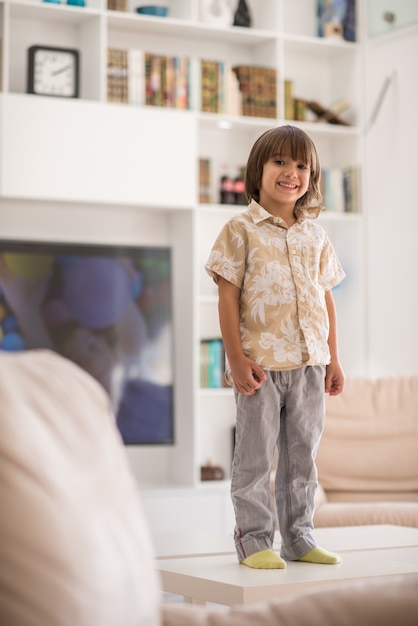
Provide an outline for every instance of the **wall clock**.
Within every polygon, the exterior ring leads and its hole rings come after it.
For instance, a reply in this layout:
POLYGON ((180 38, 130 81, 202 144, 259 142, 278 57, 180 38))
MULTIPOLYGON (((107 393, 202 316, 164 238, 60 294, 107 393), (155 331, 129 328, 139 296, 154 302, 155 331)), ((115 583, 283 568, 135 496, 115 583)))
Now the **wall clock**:
POLYGON ((77 98, 79 94, 79 51, 72 49, 33 45, 28 50, 28 76, 27 89, 28 93, 39 95, 55 96, 66 98, 77 98))

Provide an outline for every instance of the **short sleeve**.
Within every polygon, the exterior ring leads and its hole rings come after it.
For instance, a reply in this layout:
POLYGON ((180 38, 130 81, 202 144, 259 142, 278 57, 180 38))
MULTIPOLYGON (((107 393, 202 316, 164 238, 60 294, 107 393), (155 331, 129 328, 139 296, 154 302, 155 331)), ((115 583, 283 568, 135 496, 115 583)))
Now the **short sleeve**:
POLYGON ((219 276, 222 277, 237 287, 241 288, 244 279, 246 262, 246 241, 245 232, 237 220, 233 219, 226 223, 215 241, 208 260, 205 266, 206 271, 213 279, 217 284, 219 276))
POLYGON ((321 255, 320 266, 320 283, 325 291, 329 291, 341 282, 346 276, 338 257, 331 243, 326 235, 321 255))

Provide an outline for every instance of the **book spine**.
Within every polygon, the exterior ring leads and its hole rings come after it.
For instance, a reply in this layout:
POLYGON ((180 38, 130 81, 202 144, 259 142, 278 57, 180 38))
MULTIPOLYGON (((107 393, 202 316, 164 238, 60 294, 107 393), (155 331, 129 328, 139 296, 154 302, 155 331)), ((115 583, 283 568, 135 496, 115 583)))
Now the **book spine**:
POLYGON ((199 203, 212 203, 211 194, 211 164, 210 159, 204 158, 199 158, 199 203))
POLYGON ((219 65, 216 61, 202 60, 201 63, 201 111, 206 112, 215 113, 219 112, 219 65))
POLYGON ((222 388, 224 385, 225 361, 225 353, 222 338, 216 338, 214 339, 202 339, 200 343, 200 383, 202 388, 222 388))
POLYGON ((143 50, 131 49, 128 54, 129 56, 128 64, 129 68, 129 80, 128 84, 129 90, 129 103, 133 105, 145 105, 145 60, 143 50))

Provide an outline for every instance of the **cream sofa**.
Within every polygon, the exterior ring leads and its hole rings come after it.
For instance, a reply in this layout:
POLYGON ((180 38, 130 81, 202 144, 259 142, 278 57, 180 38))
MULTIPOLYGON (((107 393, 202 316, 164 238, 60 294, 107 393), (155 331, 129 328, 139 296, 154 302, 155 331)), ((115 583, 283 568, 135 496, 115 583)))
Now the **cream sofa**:
POLYGON ((395 524, 418 527, 418 375, 377 379, 357 378, 347 379, 343 395, 326 398, 326 422, 317 457, 319 484, 316 504, 315 527, 372 524, 395 524))
POLYGON ((178 605, 161 605, 158 576, 154 564, 151 536, 144 519, 140 500, 106 395, 96 381, 72 363, 46 350, 18 354, 0 353, 0 625, 5 626, 272 626, 412 626, 418 623, 418 576, 387 577, 383 582, 352 583, 289 599, 223 611, 178 605))

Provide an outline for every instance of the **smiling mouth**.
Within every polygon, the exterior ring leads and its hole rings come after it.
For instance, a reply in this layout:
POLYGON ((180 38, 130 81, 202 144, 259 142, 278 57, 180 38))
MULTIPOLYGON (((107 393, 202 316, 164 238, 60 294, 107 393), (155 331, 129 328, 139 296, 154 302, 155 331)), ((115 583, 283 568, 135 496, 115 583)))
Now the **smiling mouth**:
POLYGON ((298 188, 299 187, 295 184, 287 183, 282 181, 278 183, 279 186, 286 189, 294 190, 298 188))

